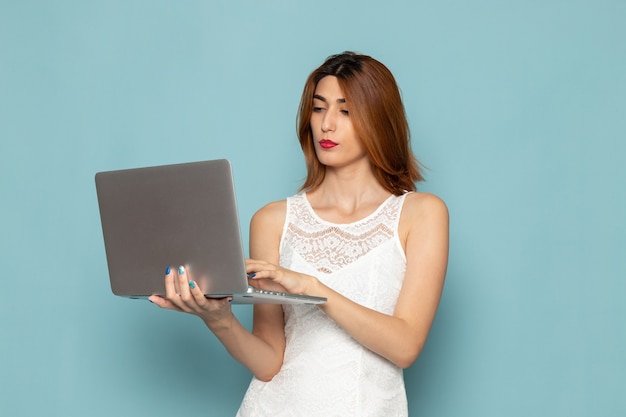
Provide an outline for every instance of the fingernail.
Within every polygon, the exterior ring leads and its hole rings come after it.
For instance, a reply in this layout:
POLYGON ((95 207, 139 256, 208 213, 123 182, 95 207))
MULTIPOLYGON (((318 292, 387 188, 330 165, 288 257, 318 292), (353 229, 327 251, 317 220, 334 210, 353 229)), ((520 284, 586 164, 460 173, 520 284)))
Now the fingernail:
POLYGON ((190 288, 194 289, 196 286, 195 282, 194 281, 190 281, 189 284, 190 288))
POLYGON ((248 274, 248 277, 252 279, 253 278, 257 275, 254 273, 250 273, 252 274, 248 274))
POLYGON ((171 271, 170 265, 169 267, 168 265, 165 271, 165 275, 169 275, 171 271))
POLYGON ((180 275, 184 275, 185 273, 185 268, 183 266, 179 266, 178 271, 178 272, 180 275))

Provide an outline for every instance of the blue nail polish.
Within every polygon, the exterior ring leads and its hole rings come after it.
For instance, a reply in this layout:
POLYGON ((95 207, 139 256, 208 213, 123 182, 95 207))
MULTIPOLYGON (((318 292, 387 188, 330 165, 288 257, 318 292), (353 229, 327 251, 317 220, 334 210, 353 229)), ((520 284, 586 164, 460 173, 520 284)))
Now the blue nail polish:
POLYGON ((179 266, 178 271, 178 272, 180 275, 184 275, 185 274, 185 270, 183 266, 179 266))
POLYGON ((165 275, 169 275, 171 271, 170 265, 169 267, 168 265, 165 271, 165 275))
POLYGON ((190 281, 189 284, 190 288, 193 289, 197 286, 196 285, 194 281, 190 281))
POLYGON ((252 279, 253 278, 257 275, 254 273, 250 273, 252 274, 248 274, 248 277, 252 279))

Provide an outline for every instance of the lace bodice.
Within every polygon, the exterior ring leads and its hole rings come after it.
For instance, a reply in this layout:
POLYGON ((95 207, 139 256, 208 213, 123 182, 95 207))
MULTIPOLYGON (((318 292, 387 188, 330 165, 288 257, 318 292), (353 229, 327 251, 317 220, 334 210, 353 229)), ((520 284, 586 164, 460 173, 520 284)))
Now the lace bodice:
MULTIPOLYGON (((254 416, 343 416, 407 416, 407 405, 402 370, 356 342, 317 307, 305 305, 284 305, 286 349, 282 368, 271 382, 263 382, 253 378, 238 414, 239 417, 254 416)), ((391 196, 366 218, 350 224, 335 224, 321 219, 313 210, 304 193, 287 199, 287 213, 280 245, 280 263, 283 267, 315 276, 326 285, 361 305, 388 314, 393 314, 404 276, 406 261, 397 233, 399 219, 405 196, 391 196)))
POLYGON ((375 248, 381 243, 388 240, 394 236, 393 224, 394 204, 384 204, 377 209, 375 213, 358 222, 344 225, 337 225, 324 221, 317 216, 304 196, 302 196, 299 204, 292 204, 290 208, 294 217, 298 219, 297 223, 286 223, 287 229, 284 234, 294 245, 294 250, 303 256, 304 260, 308 263, 315 266, 319 272, 329 274, 340 270, 344 267, 351 264, 375 248), (392 224, 388 222, 380 222, 381 215, 386 220, 390 220, 392 224))

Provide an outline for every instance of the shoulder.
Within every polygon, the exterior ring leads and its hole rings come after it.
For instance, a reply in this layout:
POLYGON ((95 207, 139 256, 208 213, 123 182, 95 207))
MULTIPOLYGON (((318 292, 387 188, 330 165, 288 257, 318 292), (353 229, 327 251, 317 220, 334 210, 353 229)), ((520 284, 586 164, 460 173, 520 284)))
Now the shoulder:
POLYGON ((267 204, 258 210, 253 216, 251 220, 251 228, 255 228, 262 227, 265 231, 268 228, 281 230, 285 219, 287 203, 286 200, 279 200, 267 204))
POLYGON ((287 200, 280 200, 269 203, 257 210, 253 216, 253 219, 271 220, 277 217, 284 217, 286 213, 287 200))
POLYGON ((425 233, 429 234, 438 230, 439 231, 447 234, 449 219, 448 209, 443 200, 434 194, 419 192, 413 192, 406 195, 404 204, 400 218, 399 231, 405 243, 408 236, 418 234, 422 235, 425 233))
POLYGON ((279 248, 286 212, 286 200, 283 200, 270 203, 264 206, 253 215, 250 224, 250 254, 253 259, 262 259, 272 263, 279 263, 279 248))
POLYGON ((444 201, 436 195, 422 192, 411 192, 406 195, 404 205, 403 212, 409 217, 429 215, 442 216, 448 217, 448 210, 444 201))

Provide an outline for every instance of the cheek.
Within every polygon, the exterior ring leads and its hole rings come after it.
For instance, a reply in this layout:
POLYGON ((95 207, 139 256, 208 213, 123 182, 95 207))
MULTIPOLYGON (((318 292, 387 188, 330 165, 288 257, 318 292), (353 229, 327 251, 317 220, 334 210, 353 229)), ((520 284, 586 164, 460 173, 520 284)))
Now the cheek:
POLYGON ((312 117, 309 125, 313 136, 314 138, 318 137, 321 133, 321 126, 319 120, 317 120, 317 118, 312 117))
POLYGON ((320 113, 312 112, 309 121, 310 119, 310 124, 312 127, 316 125, 319 125, 321 121, 321 118, 319 114, 320 113))

